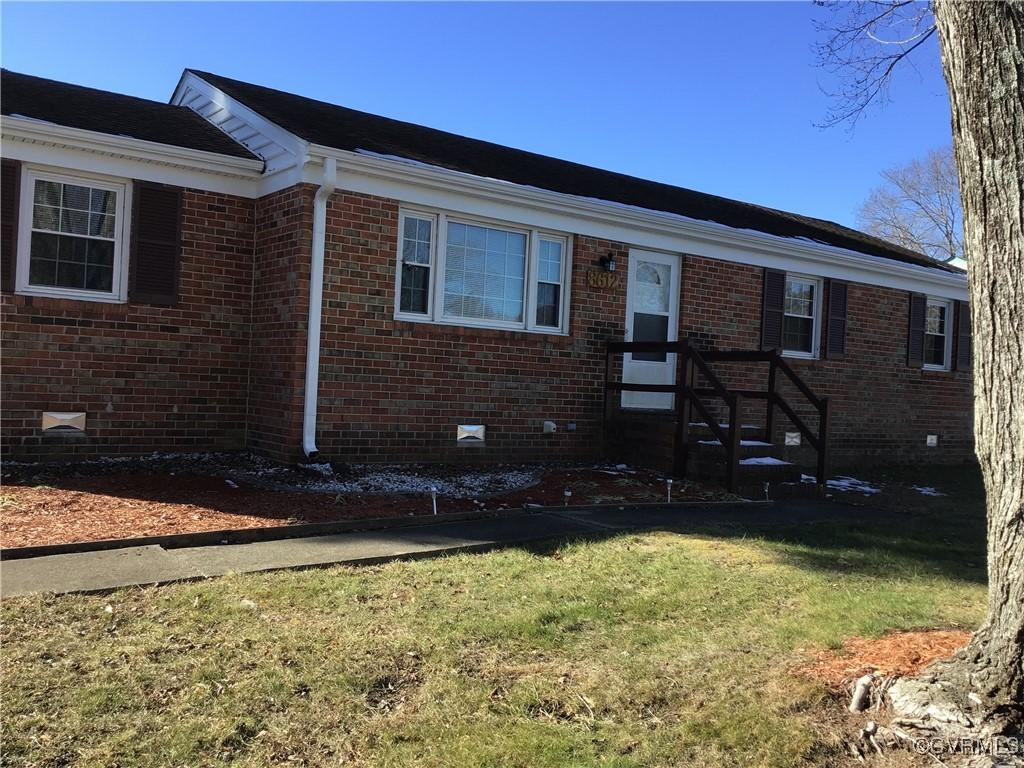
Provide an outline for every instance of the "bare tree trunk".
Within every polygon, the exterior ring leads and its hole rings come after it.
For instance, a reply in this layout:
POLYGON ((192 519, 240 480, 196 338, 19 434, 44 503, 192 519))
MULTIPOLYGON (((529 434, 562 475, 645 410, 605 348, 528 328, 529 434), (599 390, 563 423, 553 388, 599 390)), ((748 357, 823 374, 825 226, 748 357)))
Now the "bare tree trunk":
POLYGON ((941 0, 934 5, 944 71, 951 99, 953 136, 961 184, 972 315, 976 450, 986 487, 989 600, 987 617, 966 650, 953 661, 936 669, 931 679, 912 681, 890 695, 899 709, 931 696, 933 706, 947 704, 959 710, 961 724, 992 734, 1024 727, 1024 485, 1024 2, 960 2, 941 0))

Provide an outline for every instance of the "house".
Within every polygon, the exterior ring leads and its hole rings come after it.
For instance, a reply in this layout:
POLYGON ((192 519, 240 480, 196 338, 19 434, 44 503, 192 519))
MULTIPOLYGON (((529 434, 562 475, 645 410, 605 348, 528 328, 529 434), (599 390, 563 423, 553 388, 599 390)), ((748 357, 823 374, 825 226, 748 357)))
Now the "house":
MULTIPOLYGON (((962 461, 972 453, 970 342, 965 273, 834 223, 618 174, 364 113, 196 70, 185 70, 168 105, 5 71, 2 76, 3 447, 7 457, 35 460, 214 449, 250 449, 281 460, 397 461, 590 459, 623 449, 604 424, 606 396, 616 412, 648 419, 641 432, 671 431, 678 356, 659 350, 608 356, 608 342, 689 340, 694 350, 775 350, 813 393, 829 400, 829 442, 833 462, 962 461), (606 360, 626 383, 661 386, 663 391, 606 390, 606 360)), ((749 363, 715 368, 730 388, 763 376, 749 363)), ((742 419, 762 417, 763 403, 742 419)))

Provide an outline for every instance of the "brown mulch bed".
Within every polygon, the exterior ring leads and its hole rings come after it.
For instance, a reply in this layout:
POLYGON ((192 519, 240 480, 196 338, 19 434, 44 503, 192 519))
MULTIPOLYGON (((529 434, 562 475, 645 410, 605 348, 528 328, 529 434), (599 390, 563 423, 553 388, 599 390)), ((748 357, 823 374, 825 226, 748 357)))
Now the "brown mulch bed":
POLYGON ((914 676, 934 661, 951 657, 969 642, 972 633, 960 630, 921 630, 897 632, 878 638, 853 637, 846 641, 841 651, 826 650, 817 652, 810 660, 797 666, 794 671, 799 675, 822 681, 833 690, 844 690, 850 682, 868 673, 875 672, 887 676, 914 676))
MULTIPOLYGON (((269 482, 258 472, 233 471, 223 462, 207 465, 193 463, 154 468, 121 464, 77 465, 28 471, 23 468, 4 477, 4 486, 0 493, 0 547, 18 547, 143 536, 432 514, 430 494, 326 493, 283 485, 279 478, 294 471, 290 468, 274 468, 269 482)), ((562 505, 566 487, 572 490, 571 504, 664 502, 666 481, 656 473, 618 468, 578 467, 553 469, 533 468, 537 483, 493 494, 484 492, 463 498, 438 497, 439 513, 520 508, 526 505, 562 505)), ((672 499, 711 500, 734 498, 723 492, 694 484, 675 482, 672 499)), ((446 468, 450 476, 479 469, 446 468)))

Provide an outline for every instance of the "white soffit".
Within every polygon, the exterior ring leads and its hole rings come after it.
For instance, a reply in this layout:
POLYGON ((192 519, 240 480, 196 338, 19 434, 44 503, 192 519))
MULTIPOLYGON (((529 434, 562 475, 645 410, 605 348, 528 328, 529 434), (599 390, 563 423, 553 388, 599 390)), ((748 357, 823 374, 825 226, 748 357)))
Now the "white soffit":
POLYGON ((171 99, 171 103, 191 109, 265 161, 267 174, 273 174, 301 163, 304 159, 306 142, 268 120, 190 71, 185 71, 171 99))

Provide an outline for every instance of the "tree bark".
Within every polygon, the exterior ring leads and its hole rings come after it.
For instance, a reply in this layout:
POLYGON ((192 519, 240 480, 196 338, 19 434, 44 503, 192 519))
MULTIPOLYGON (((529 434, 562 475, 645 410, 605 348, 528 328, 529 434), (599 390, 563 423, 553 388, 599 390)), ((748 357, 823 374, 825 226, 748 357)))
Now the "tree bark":
MULTIPOLYGON (((943 65, 950 95, 954 143, 960 178, 972 321, 976 451, 986 488, 988 564, 988 615, 967 648, 954 661, 934 669, 931 679, 910 684, 928 683, 934 699, 955 704, 970 725, 990 735, 1024 728, 1024 2, 970 2, 941 0, 934 5, 943 65)), ((894 703, 907 699, 908 688, 893 694, 894 703)))

